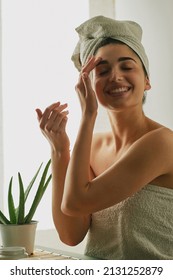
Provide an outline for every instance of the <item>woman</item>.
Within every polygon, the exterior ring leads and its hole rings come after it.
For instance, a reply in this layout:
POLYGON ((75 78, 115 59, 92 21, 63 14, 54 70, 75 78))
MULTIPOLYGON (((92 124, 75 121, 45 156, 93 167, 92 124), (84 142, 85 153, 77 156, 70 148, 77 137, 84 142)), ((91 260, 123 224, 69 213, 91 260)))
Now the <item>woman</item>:
POLYGON ((137 23, 130 21, 118 21, 101 16, 97 16, 85 22, 76 29, 79 34, 79 41, 72 57, 75 65, 80 72, 79 79, 76 88, 81 103, 82 115, 78 134, 71 156, 70 152, 70 142, 65 130, 67 121, 67 104, 56 103, 48 107, 43 113, 40 109, 36 109, 41 130, 50 143, 51 149, 53 184, 53 217, 56 228, 62 241, 67 244, 73 246, 81 242, 88 232, 88 240, 85 252, 90 256, 105 259, 173 259, 173 134, 171 130, 145 116, 142 106, 145 98, 145 92, 151 89, 149 77, 149 71, 148 60, 141 42, 142 32, 141 28, 137 23), (96 121, 98 102, 107 110, 112 130, 109 132, 93 135, 94 125, 96 121))

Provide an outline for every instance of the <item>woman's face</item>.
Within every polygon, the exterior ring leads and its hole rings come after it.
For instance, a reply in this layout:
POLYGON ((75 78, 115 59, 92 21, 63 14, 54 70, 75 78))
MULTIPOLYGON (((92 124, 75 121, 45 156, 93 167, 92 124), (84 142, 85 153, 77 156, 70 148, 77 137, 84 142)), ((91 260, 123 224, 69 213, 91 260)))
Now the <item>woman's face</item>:
POLYGON ((108 109, 120 109, 131 106, 134 106, 138 104, 142 107, 142 102, 144 91, 151 88, 149 80, 144 73, 144 71, 142 63, 138 56, 126 45, 122 44, 109 44, 100 48, 99 48, 95 56, 103 58, 98 64, 93 71, 93 87, 96 93, 98 99, 100 103, 108 109))

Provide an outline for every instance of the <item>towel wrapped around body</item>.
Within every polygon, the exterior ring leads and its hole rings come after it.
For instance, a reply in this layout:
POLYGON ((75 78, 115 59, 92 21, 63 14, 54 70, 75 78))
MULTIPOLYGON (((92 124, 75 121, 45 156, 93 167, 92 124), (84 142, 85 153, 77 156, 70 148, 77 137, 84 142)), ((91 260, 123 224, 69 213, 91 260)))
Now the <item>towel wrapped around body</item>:
POLYGON ((86 255, 102 259, 108 259, 131 260, 136 259, 143 260, 152 259, 169 260, 173 259, 173 190, 166 188, 153 185, 147 185, 137 193, 121 202, 111 207, 92 214, 92 223, 88 235, 88 239, 85 251, 86 255))

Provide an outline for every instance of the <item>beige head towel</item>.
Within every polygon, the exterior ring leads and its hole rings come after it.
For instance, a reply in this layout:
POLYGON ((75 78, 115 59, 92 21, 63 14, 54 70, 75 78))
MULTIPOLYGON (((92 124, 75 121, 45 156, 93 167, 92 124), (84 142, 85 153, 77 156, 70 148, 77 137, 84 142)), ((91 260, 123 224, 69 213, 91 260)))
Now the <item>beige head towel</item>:
POLYGON ((140 25, 133 21, 120 21, 109 18, 102 16, 97 16, 90 19, 85 22, 75 29, 79 35, 79 41, 76 47, 72 56, 72 60, 79 71, 81 70, 81 67, 85 62, 89 56, 93 55, 102 41, 107 38, 111 38, 120 41, 124 43, 128 46, 138 55, 142 62, 146 71, 149 77, 149 66, 148 59, 143 46, 141 42, 142 36, 142 29, 140 25))

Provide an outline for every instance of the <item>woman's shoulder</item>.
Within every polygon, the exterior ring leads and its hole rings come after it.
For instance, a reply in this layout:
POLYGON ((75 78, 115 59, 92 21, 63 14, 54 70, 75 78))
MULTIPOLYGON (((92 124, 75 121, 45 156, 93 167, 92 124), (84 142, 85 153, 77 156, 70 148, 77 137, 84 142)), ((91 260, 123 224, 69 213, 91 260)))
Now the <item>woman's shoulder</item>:
POLYGON ((173 144, 173 130, 163 125, 148 118, 147 119, 148 125, 148 129, 147 133, 144 134, 142 138, 147 138, 164 140, 164 139, 168 141, 171 140, 173 144))
POLYGON ((165 126, 161 125, 157 124, 159 125, 154 126, 151 130, 148 131, 148 133, 144 134, 144 138, 147 137, 152 138, 150 139, 155 139, 161 142, 161 140, 168 141, 172 140, 171 141, 173 145, 173 130, 172 130, 169 128, 165 126))
POLYGON ((173 131, 165 126, 162 126, 155 129, 151 130, 145 134, 131 145, 129 152, 131 152, 136 155, 140 155, 142 150, 143 152, 144 150, 143 159, 144 160, 148 161, 148 157, 150 159, 151 154, 153 158, 158 159, 161 163, 166 162, 168 166, 173 166, 173 131))

